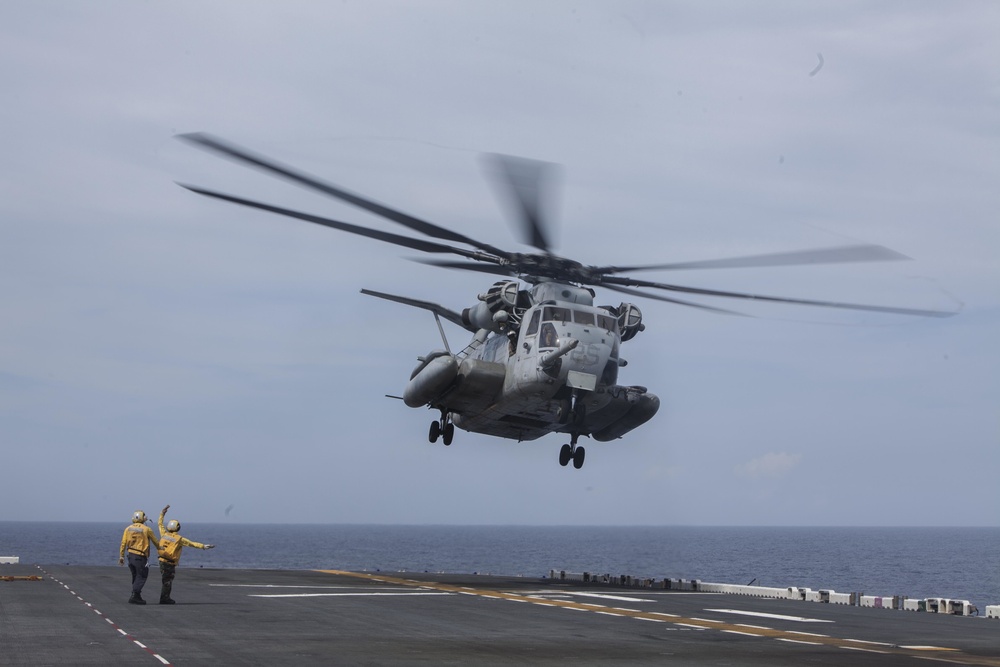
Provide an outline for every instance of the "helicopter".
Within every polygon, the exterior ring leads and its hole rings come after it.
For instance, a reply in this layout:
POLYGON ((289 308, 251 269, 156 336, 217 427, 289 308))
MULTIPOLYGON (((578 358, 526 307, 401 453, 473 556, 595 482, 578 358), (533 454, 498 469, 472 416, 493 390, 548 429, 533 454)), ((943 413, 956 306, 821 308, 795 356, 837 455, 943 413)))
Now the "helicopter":
POLYGON ((550 163, 500 154, 486 156, 498 176, 498 187, 519 220, 525 242, 539 252, 510 252, 408 214, 204 132, 177 136, 197 147, 373 213, 430 238, 416 238, 365 227, 183 183, 177 185, 204 196, 432 254, 457 256, 464 259, 425 259, 420 262, 444 268, 468 270, 502 277, 478 295, 475 304, 459 312, 429 301, 364 289, 363 294, 432 312, 444 345, 420 357, 400 398, 410 408, 429 408, 440 415, 429 424, 428 441, 451 445, 456 429, 520 441, 532 441, 554 432, 570 437, 558 452, 559 465, 582 468, 586 455, 581 436, 601 443, 618 439, 654 418, 661 401, 644 386, 618 384, 619 370, 627 364, 621 347, 645 329, 642 312, 635 304, 624 300, 617 305, 595 305, 595 287, 617 293, 730 315, 741 313, 675 296, 714 297, 930 317, 949 317, 955 312, 779 297, 685 286, 633 278, 620 274, 658 270, 740 268, 899 260, 910 258, 882 246, 866 244, 652 265, 589 265, 553 254, 549 228, 542 206, 550 163), (445 319, 473 335, 464 348, 453 353, 440 320, 445 319))

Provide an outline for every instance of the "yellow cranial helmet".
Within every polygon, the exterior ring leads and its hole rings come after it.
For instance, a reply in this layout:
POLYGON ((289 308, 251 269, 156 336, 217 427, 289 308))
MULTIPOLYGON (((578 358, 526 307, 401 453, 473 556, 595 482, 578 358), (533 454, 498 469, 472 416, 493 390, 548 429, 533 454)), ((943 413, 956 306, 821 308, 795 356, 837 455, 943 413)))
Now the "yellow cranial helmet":
POLYGON ((169 532, 177 532, 180 527, 180 523, 176 520, 170 520, 166 525, 166 530, 169 532))
POLYGON ((132 515, 132 519, 133 523, 146 523, 147 518, 144 512, 139 510, 132 515))

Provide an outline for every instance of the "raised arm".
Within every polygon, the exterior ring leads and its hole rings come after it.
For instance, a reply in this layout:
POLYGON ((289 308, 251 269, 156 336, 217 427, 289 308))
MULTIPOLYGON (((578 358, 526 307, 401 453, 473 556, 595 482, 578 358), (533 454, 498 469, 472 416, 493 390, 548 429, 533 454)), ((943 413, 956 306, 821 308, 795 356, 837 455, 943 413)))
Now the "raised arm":
POLYGON ((158 519, 158 523, 159 535, 161 539, 165 533, 164 520, 166 514, 170 507, 169 503, 162 509, 158 519))

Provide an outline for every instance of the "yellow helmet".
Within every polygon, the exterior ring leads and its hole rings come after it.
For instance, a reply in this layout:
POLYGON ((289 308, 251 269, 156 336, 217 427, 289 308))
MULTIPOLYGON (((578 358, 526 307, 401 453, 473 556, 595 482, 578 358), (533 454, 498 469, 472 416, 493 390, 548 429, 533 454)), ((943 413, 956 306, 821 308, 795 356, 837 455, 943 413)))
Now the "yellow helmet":
POLYGON ((170 520, 166 525, 166 530, 169 532, 177 532, 180 527, 180 523, 176 520, 170 520))
POLYGON ((144 523, 148 520, 144 512, 139 510, 132 515, 132 519, 133 523, 144 523))

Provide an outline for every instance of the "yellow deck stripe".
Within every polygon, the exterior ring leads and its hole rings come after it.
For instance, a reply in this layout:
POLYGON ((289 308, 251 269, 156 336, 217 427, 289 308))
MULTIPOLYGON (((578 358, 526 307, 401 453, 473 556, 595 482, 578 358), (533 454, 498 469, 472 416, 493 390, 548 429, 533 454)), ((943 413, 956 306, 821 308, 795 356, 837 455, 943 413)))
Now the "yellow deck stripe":
MULTIPOLYGON (((665 619, 663 613, 634 610, 563 600, 546 599, 487 589, 476 589, 431 581, 420 581, 387 575, 337 570, 317 570, 323 573, 391 584, 473 595, 483 597, 523 602, 549 607, 561 607, 581 611, 587 611, 616 616, 659 621, 690 627, 720 631, 758 637, 802 642, 803 633, 765 628, 752 628, 742 625, 706 619, 675 616, 665 619)), ((928 652, 933 652, 935 661, 991 667, 1000 667, 1000 658, 964 654, 959 649, 933 646, 905 646, 879 645, 878 651, 898 655, 929 658, 928 652)), ((810 643, 846 649, 872 650, 872 642, 808 634, 810 643)))

